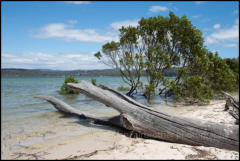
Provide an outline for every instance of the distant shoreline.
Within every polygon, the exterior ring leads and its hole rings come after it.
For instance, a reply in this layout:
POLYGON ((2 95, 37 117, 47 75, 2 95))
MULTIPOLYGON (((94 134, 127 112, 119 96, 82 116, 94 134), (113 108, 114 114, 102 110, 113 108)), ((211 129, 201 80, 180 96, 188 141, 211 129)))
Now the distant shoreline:
MULTIPOLYGON (((43 69, 28 69, 10 68, 4 68, 2 69, 1 70, 1 76, 4 77, 25 77, 40 76, 44 76, 48 77, 51 76, 57 77, 56 76, 62 77, 60 76, 67 76, 71 75, 76 76, 116 76, 121 76, 120 72, 117 71, 113 69, 108 69, 90 70, 73 70, 63 71, 59 70, 43 69)), ((164 73, 164 76, 172 77, 176 76, 176 69, 174 68, 164 73)), ((143 75, 145 75, 144 72, 143 75)))

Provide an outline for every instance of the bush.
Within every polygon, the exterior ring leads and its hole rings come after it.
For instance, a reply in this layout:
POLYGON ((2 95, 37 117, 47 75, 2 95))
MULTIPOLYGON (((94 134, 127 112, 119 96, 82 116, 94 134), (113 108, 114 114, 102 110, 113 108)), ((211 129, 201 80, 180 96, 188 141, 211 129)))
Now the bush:
POLYGON ((171 91, 174 95, 174 98, 177 100, 182 101, 184 100, 189 103, 198 103, 200 102, 209 103, 210 98, 211 99, 213 99, 214 95, 214 93, 213 89, 210 88, 209 83, 209 82, 200 76, 186 76, 188 77, 184 77, 183 80, 182 84, 180 84, 176 85, 174 81, 171 82, 171 91))
POLYGON ((78 79, 77 81, 73 76, 68 76, 70 77, 65 78, 64 84, 62 85, 60 90, 57 92, 60 94, 66 95, 69 94, 79 94, 79 92, 75 90, 70 88, 70 87, 67 86, 67 83, 78 83, 78 79))
POLYGON ((156 96, 156 94, 154 84, 148 84, 150 85, 145 85, 144 94, 144 95, 149 102, 150 98, 156 96))
POLYGON ((239 73, 239 62, 237 58, 227 58, 225 59, 224 59, 226 63, 230 68, 233 72, 238 73, 239 73))
POLYGON ((209 54, 208 56, 211 63, 207 72, 207 77, 210 82, 211 88, 217 93, 221 91, 231 92, 237 90, 238 88, 239 83, 238 80, 238 73, 234 72, 234 70, 239 70, 234 67, 231 71, 231 67, 227 63, 225 60, 220 58, 217 53, 215 54, 209 54))
POLYGON ((232 71, 232 73, 233 71, 237 82, 236 87, 237 88, 239 88, 239 82, 238 84, 239 80, 239 62, 237 58, 231 58, 233 59, 227 58, 225 59, 224 59, 226 63, 232 71))
POLYGON ((118 87, 118 90, 121 91, 129 91, 131 89, 129 87, 125 87, 122 86, 118 87))
POLYGON ((97 86, 96 79, 94 78, 92 79, 91 80, 92 84, 95 86, 97 86))
POLYGON ((179 82, 173 81, 170 84, 170 89, 168 92, 169 95, 174 95, 175 98, 180 99, 182 98, 186 100, 191 103, 204 102, 209 102, 209 100, 215 98, 213 97, 221 92, 221 91, 232 92, 239 89, 239 85, 238 62, 236 59, 223 59, 219 57, 217 51, 214 55, 212 52, 208 52, 204 57, 200 58, 198 57, 194 59, 194 64, 190 67, 188 73, 190 74, 185 74, 179 82))
POLYGON ((214 96, 213 94, 213 90, 209 87, 207 82, 202 77, 198 76, 191 76, 186 78, 185 79, 185 89, 183 93, 184 96, 187 97, 189 102, 192 103, 204 102, 208 103, 211 98, 212 100, 214 96))

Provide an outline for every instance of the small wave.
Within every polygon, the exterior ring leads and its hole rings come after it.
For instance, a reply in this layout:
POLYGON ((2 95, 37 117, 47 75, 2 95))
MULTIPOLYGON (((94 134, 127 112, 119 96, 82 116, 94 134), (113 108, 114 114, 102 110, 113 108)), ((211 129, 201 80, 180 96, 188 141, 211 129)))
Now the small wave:
POLYGON ((25 108, 36 106, 45 105, 50 103, 44 102, 40 102, 42 103, 34 103, 21 105, 12 107, 8 107, 12 109, 25 108))
POLYGON ((3 94, 10 94, 14 93, 14 91, 3 90, 3 94))
POLYGON ((48 112, 45 112, 41 114, 37 115, 27 116, 23 118, 26 119, 32 119, 35 118, 33 119, 46 118, 57 118, 57 117, 62 115, 62 114, 56 111, 52 111, 48 112))

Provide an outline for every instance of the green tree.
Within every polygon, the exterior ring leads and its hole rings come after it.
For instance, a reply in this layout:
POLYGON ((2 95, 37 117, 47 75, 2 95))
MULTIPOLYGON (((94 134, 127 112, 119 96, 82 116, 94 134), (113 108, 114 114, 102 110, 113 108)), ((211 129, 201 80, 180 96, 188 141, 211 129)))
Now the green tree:
POLYGON ((137 29, 133 27, 123 27, 119 30, 120 32, 120 42, 115 42, 113 41, 109 43, 104 44, 102 47, 102 53, 103 53, 105 57, 104 58, 100 51, 96 53, 95 52, 95 56, 105 64, 110 66, 112 67, 121 73, 121 76, 124 82, 128 84, 131 87, 127 94, 127 95, 131 96, 133 93, 141 84, 140 78, 144 67, 143 58, 142 54, 139 51, 137 47, 138 41, 137 43, 138 38, 137 29))
POLYGON ((172 87, 172 91, 174 94, 174 98, 178 100, 183 100, 184 98, 186 102, 192 103, 205 102, 209 102, 209 100, 213 98, 214 94, 213 91, 208 85, 203 77, 199 76, 187 76, 183 78, 183 83, 180 85, 176 85, 174 82, 172 87))
POLYGON ((239 62, 237 58, 227 58, 225 59, 224 59, 226 63, 230 68, 233 72, 238 73, 239 73, 239 62))
POLYGON ((225 60, 219 57, 217 51, 215 54, 211 53, 208 54, 210 65, 207 73, 207 77, 208 79, 211 83, 211 87, 215 92, 226 91, 230 92, 235 90, 237 89, 239 84, 238 79, 235 74, 234 70, 238 71, 239 70, 234 67, 232 71, 230 65, 228 65, 225 60))
MULTIPOLYGON (((181 79, 180 83, 172 82, 171 87, 171 94, 174 94, 175 97, 182 98, 186 98, 190 102, 207 102, 214 97, 213 96, 218 94, 222 91, 226 91, 231 92, 237 90, 239 87, 238 78, 238 74, 234 73, 234 72, 226 62, 227 61, 219 57, 217 52, 214 54, 206 50, 204 50, 206 54, 200 58, 196 57, 193 63, 189 67, 189 73, 181 79)), ((239 69, 233 68, 237 71, 239 69)))
MULTIPOLYGON (((237 58, 231 58, 233 59, 229 58, 225 58, 227 59, 224 59, 226 63, 232 71, 233 71, 236 78, 236 81, 239 82, 239 59, 237 58)), ((239 83, 237 83, 236 87, 238 88, 239 87, 239 83)))
MULTIPOLYGON (((229 59, 224 60, 206 49, 204 45, 204 40, 202 36, 202 32, 194 26, 191 22, 185 15, 181 17, 176 16, 173 12, 169 12, 169 17, 164 17, 160 16, 141 19, 136 27, 122 27, 120 30, 120 42, 111 42, 104 45, 103 44, 102 51, 107 58, 109 58, 107 62, 113 65, 114 68, 119 70, 124 81, 129 84, 131 88, 128 94, 131 94, 138 87, 144 88, 144 94, 148 100, 152 97, 156 95, 156 90, 159 86, 163 86, 163 88, 158 88, 160 93, 165 93, 166 96, 174 95, 177 99, 181 97, 190 102, 207 101, 220 91, 231 91, 235 89, 239 86, 238 82, 239 78, 238 69, 238 61, 229 59), (175 69, 176 73, 176 77, 174 80, 164 77, 164 72, 175 69), (140 81, 143 72, 145 72, 147 77, 147 84, 143 85, 140 81)), ((99 59, 103 60, 103 56, 99 52, 94 55, 99 59)))
POLYGON ((166 87, 159 90, 161 94, 164 90, 166 94, 172 93, 171 84, 170 80, 163 76, 163 73, 175 66, 177 70, 177 75, 174 82, 176 87, 181 84, 183 78, 189 73, 190 65, 194 63, 196 56, 201 58, 204 54, 202 52, 203 44, 203 40, 201 31, 197 29, 191 23, 186 17, 187 16, 177 17, 173 12, 169 12, 169 17, 164 17, 160 16, 156 17, 151 17, 146 19, 142 18, 139 22, 138 28, 141 36, 141 43, 139 44, 144 44, 142 48, 145 49, 144 55, 146 67, 146 71, 148 79, 148 83, 145 87, 145 93, 148 98, 155 95, 155 89, 160 85, 166 87))
POLYGON ((79 92, 67 86, 67 83, 78 83, 78 80, 76 79, 71 75, 71 76, 66 77, 64 83, 61 87, 61 89, 57 92, 60 94, 66 95, 71 94, 79 94, 79 92))

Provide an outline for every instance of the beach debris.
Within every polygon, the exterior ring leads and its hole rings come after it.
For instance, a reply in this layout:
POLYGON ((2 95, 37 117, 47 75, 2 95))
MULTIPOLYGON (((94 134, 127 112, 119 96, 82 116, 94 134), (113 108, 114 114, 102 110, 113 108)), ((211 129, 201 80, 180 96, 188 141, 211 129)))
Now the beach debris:
POLYGON ((222 93, 226 100, 225 108, 224 111, 228 111, 230 115, 236 119, 236 124, 239 124, 239 102, 235 100, 235 98, 228 93, 224 92, 222 92, 222 93))
POLYGON ((99 124, 114 126, 131 131, 137 132, 148 137, 172 142, 198 146, 214 147, 238 151, 239 149, 239 126, 212 122, 203 120, 170 115, 156 111, 148 107, 137 102, 131 98, 105 86, 101 85, 95 86, 86 81, 77 84, 73 83, 68 83, 67 85, 83 94, 112 108, 113 108, 121 114, 113 117, 98 117, 84 113, 68 105, 62 101, 50 96, 33 96, 36 98, 40 98, 46 100, 52 104, 61 112, 79 117, 85 119, 90 119, 99 124))

